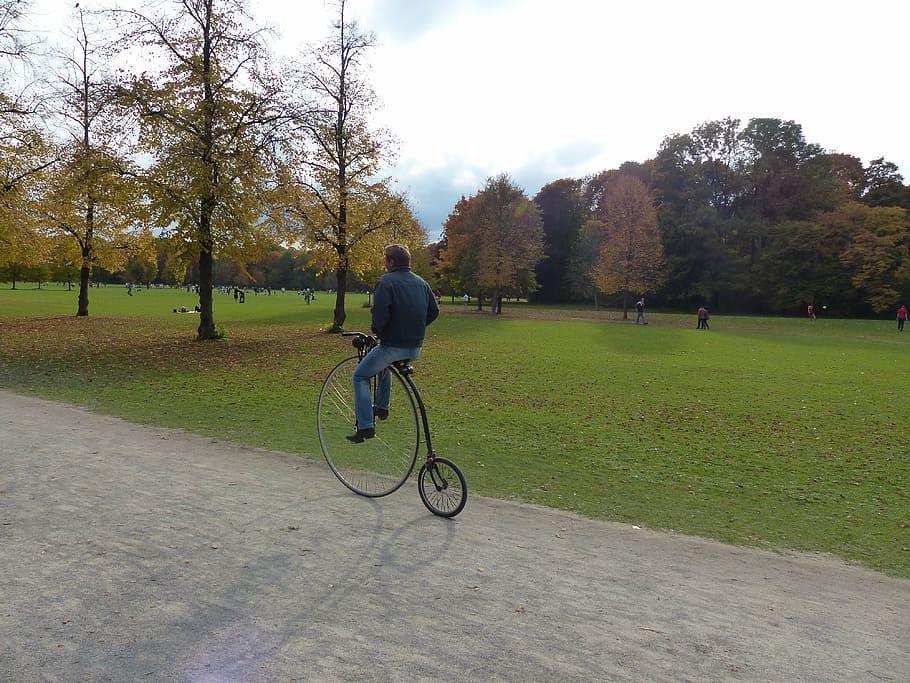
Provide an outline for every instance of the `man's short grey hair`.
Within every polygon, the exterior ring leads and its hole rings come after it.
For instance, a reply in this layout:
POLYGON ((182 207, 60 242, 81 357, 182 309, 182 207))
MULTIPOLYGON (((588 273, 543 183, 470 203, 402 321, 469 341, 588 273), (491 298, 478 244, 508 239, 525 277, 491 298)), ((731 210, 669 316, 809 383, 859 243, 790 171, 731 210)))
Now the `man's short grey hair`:
POLYGON ((404 245, 398 244, 390 244, 385 249, 385 257, 391 261, 395 267, 405 266, 410 267, 411 256, 409 250, 404 245))

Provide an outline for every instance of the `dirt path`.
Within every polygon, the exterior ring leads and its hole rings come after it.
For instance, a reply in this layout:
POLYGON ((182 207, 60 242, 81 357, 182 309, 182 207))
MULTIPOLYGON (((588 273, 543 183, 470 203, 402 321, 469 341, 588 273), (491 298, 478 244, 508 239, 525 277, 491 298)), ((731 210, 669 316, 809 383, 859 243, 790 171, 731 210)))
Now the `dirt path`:
POLYGON ((584 519, 555 511, 474 497, 454 522, 435 518, 424 510, 412 485, 381 501, 348 494, 322 463, 287 454, 251 449, 179 432, 138 426, 68 406, 0 392, 0 539, 3 569, 0 584, 0 680, 9 681, 435 681, 906 681, 910 672, 910 581, 891 579, 826 557, 781 555, 584 519))

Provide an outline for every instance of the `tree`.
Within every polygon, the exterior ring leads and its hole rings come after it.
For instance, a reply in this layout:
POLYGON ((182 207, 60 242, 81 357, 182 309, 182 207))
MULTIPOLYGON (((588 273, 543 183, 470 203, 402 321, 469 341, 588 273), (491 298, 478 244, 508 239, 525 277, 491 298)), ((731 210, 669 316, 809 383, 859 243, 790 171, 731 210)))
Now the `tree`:
POLYGON ((450 274, 450 281, 478 287, 478 302, 484 289, 490 292, 494 313, 501 313, 501 300, 506 294, 526 292, 536 287, 533 271, 543 254, 543 227, 539 209, 505 173, 488 179, 483 189, 469 199, 462 198, 445 224, 446 249, 441 256, 444 270, 450 274))
POLYGON ((597 289, 593 279, 594 265, 597 259, 606 231, 606 225, 600 220, 591 218, 582 225, 576 240, 573 244, 565 276, 565 285, 569 293, 575 298, 588 299, 593 298, 595 309, 598 307, 597 289))
POLYGON ((141 196, 136 182, 137 168, 123 157, 121 150, 128 146, 128 136, 116 111, 112 83, 102 72, 103 61, 94 45, 82 11, 77 9, 75 16, 74 49, 71 53, 60 52, 64 67, 53 85, 56 90, 50 102, 50 114, 69 138, 62 142, 53 171, 45 173, 41 199, 38 209, 44 229, 53 234, 69 236, 77 244, 80 268, 77 316, 87 316, 89 312, 89 281, 93 267, 99 265, 110 271, 122 270, 129 258, 152 251, 150 232, 142 230, 141 196))
POLYGON ((140 120, 140 149, 154 161, 146 177, 150 211, 159 226, 180 241, 188 257, 198 258, 200 317, 197 339, 216 339, 212 292, 214 260, 220 255, 244 260, 282 239, 269 230, 276 224, 263 220, 265 191, 274 183, 274 155, 287 137, 286 99, 280 80, 269 74, 262 29, 247 29, 249 19, 240 0, 178 0, 175 15, 149 16, 132 10, 119 13, 130 20, 129 45, 153 52, 143 53, 140 62, 151 67, 161 64, 161 71, 134 76, 129 86, 120 90, 126 104, 132 107, 140 120))
POLYGON ((783 121, 771 118, 752 118, 740 134, 746 157, 745 168, 747 187, 739 207, 740 215, 758 218, 771 223, 787 220, 802 220, 810 217, 815 207, 804 200, 811 196, 807 191, 808 177, 804 170, 811 159, 822 153, 820 146, 805 142, 801 126, 793 121, 783 121))
POLYGON ((576 241, 581 227, 587 216, 587 212, 582 193, 582 181, 573 179, 562 179, 546 184, 534 198, 534 203, 540 208, 544 231, 545 257, 537 264, 536 279, 540 287, 534 298, 552 302, 564 301, 570 297, 567 286, 569 264, 573 245, 576 241))
POLYGON ((22 69, 22 74, 28 74, 32 69, 32 60, 35 56, 42 41, 38 34, 25 27, 25 20, 31 8, 31 0, 0 0, 0 117, 14 116, 32 118, 41 99, 41 93, 33 88, 34 82, 23 82, 15 77, 16 69, 22 69))
POLYGON ((322 269, 334 271, 337 282, 332 329, 342 330, 346 318, 345 299, 349 283, 349 273, 365 277, 380 273, 384 245, 393 242, 403 243, 414 251, 424 246, 427 236, 414 217, 406 198, 392 190, 389 180, 377 178, 381 163, 392 155, 392 143, 384 131, 371 129, 369 119, 376 105, 376 98, 364 75, 366 55, 375 43, 374 35, 360 31, 356 22, 345 17, 345 0, 339 0, 337 20, 330 38, 311 52, 312 61, 300 74, 299 90, 306 93, 308 99, 301 105, 298 123, 307 146, 293 154, 285 165, 285 175, 277 194, 275 221, 299 225, 298 239, 316 258, 322 269))
POLYGON ((900 207, 868 207, 857 204, 848 208, 856 229, 852 242, 844 251, 842 259, 853 271, 852 284, 862 292, 867 302, 879 314, 892 308, 901 297, 906 296, 910 287, 910 212, 900 207))
POLYGON ((663 248, 657 226, 657 212, 650 192, 642 181, 634 177, 622 176, 609 191, 601 207, 605 210, 606 235, 593 271, 593 279, 599 290, 607 294, 623 293, 623 318, 628 318, 628 294, 634 292, 642 294, 652 291, 660 282, 664 259, 663 248))
POLYGON ((707 302, 717 311, 721 291, 726 296, 742 290, 739 274, 743 272, 739 252, 743 222, 737 215, 746 193, 747 155, 740 136, 740 120, 726 118, 701 124, 687 134, 664 138, 653 165, 652 186, 659 203, 659 225, 666 258, 665 280, 660 292, 662 300, 690 309, 692 300, 707 302))
POLYGON ((852 307, 856 302, 851 300, 850 270, 842 263, 841 255, 853 237, 844 227, 843 223, 832 216, 811 221, 791 221, 778 224, 772 227, 769 234, 769 245, 763 252, 759 270, 759 279, 766 304, 771 310, 795 313, 804 311, 808 303, 818 306, 825 301, 840 310, 852 307))
POLYGON ((543 227, 539 209, 507 175, 502 174, 488 180, 480 194, 477 273, 478 285, 491 291, 491 304, 495 313, 502 313, 502 297, 511 291, 526 292, 536 287, 533 271, 543 254, 543 227))
POLYGON ((33 209, 37 182, 44 171, 55 161, 53 148, 41 126, 41 119, 35 116, 37 96, 29 86, 14 88, 12 76, 18 66, 28 71, 30 57, 39 40, 21 25, 31 4, 20 0, 0 0, 0 267, 12 273, 13 287, 20 271, 30 266, 38 264, 47 252, 47 244, 35 225, 33 209))
POLYGON ((903 184, 904 179, 894 163, 886 161, 881 157, 870 162, 869 166, 865 171, 865 186, 866 192, 862 198, 863 202, 870 206, 895 206, 910 210, 910 187, 903 184))
POLYGON ((21 26, 21 22, 27 12, 30 8, 29 3, 22 0, 0 0, 0 55, 7 64, 12 61, 25 59, 34 45, 38 42, 36 38, 21 26))
POLYGON ((475 216, 476 204, 462 196, 456 204, 443 226, 443 234, 437 259, 437 272, 440 279, 447 283, 457 292, 477 291, 478 308, 482 310, 482 302, 476 278, 476 241, 475 237, 477 221, 475 216))

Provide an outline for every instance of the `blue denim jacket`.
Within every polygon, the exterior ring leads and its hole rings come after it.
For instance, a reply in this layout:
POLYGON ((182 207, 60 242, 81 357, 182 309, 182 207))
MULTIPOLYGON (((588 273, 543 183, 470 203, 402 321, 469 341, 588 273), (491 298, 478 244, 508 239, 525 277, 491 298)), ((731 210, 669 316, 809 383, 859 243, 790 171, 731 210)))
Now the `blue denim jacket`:
POLYGON ((374 292, 372 312, 372 330, 379 338, 383 345, 397 347, 422 347, 426 327, 438 317, 439 309, 436 297, 427 283, 407 267, 402 266, 385 273, 380 279, 374 292))

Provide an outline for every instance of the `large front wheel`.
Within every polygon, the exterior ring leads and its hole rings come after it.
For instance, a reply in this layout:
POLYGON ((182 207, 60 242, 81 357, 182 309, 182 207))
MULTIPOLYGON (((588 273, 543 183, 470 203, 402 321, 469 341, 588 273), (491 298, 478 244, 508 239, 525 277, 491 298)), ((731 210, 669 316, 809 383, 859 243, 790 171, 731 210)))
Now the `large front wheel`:
POLYGON ((418 476, 418 489, 421 499, 427 508, 434 514, 444 517, 453 517, 462 511, 467 501, 467 487, 465 478, 459 468, 452 462, 443 458, 435 458, 423 465, 418 476))
POLYGON ((399 374, 390 368, 392 384, 392 403, 389 407, 388 417, 375 423, 375 437, 359 443, 353 443, 345 437, 357 431, 354 406, 353 373, 359 361, 358 357, 351 357, 338 364, 325 380, 319 398, 317 420, 319 439, 326 461, 339 480, 352 491, 362 496, 377 497, 387 495, 398 489, 408 478, 414 467, 419 445, 419 425, 413 397, 399 374))

